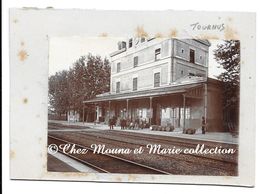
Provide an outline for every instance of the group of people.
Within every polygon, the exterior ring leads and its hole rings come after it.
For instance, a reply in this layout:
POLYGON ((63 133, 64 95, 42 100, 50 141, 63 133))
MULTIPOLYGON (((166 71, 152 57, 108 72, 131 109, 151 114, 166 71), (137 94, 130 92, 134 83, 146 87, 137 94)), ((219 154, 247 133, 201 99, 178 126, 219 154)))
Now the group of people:
MULTIPOLYGON (((120 118, 120 123, 121 129, 140 129, 140 128, 142 129, 146 127, 147 127, 147 125, 146 121, 142 120, 138 118, 135 119, 134 122, 128 119, 126 119, 122 118, 121 120, 120 118)), ((114 129, 114 125, 115 126, 117 121, 117 117, 113 116, 113 117, 109 119, 109 124, 110 130, 114 129)), ((205 134, 206 132, 206 122, 205 117, 202 117, 201 127, 202 131, 202 134, 205 134)))
MULTIPOLYGON (((140 128, 142 129, 148 126, 147 125, 147 124, 145 120, 140 120, 142 119, 137 118, 133 121, 129 119, 122 118, 121 120, 120 118, 120 125, 122 130, 125 129, 140 129, 140 128)), ((114 129, 114 125, 115 126, 117 122, 117 118, 114 116, 110 119, 109 120, 109 124, 110 130, 114 129)))

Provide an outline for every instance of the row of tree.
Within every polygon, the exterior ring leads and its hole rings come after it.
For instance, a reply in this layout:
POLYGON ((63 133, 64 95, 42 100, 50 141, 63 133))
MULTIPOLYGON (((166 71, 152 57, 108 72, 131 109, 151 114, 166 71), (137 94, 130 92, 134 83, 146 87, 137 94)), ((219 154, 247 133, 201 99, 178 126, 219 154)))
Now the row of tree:
POLYGON ((110 65, 108 59, 104 58, 103 60, 100 56, 95 56, 88 54, 87 56, 83 56, 78 59, 69 70, 64 70, 56 73, 56 74, 49 77, 49 110, 58 115, 65 114, 70 110, 78 111, 77 112, 82 114, 83 101, 90 99, 101 93, 108 92, 110 87, 110 65))

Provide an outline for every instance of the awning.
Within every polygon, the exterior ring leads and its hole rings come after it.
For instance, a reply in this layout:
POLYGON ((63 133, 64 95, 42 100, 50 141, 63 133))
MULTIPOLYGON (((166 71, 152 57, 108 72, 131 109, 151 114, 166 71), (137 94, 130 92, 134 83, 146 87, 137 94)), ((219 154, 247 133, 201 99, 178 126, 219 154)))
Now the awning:
POLYGON ((137 99, 151 97, 155 97, 168 95, 175 94, 185 93, 191 89, 198 87, 201 87, 204 82, 199 82, 201 83, 196 83, 179 85, 169 86, 161 88, 149 89, 151 90, 134 91, 125 93, 121 93, 109 94, 98 96, 97 97, 90 100, 83 101, 83 103, 93 103, 100 102, 111 101, 116 100, 114 101, 129 99, 137 99))

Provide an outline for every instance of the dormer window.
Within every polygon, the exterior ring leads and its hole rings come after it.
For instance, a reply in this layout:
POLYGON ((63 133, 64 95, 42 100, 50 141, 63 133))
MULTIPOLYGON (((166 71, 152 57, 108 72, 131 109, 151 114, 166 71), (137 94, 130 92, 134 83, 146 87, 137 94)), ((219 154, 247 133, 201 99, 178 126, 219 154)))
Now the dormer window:
POLYGON ((118 42, 118 50, 126 49, 126 42, 125 41, 122 41, 118 42))
POLYGON ((141 43, 145 42, 145 37, 141 37, 141 43))
POLYGON ((131 39, 133 38, 129 39, 129 47, 130 49, 133 45, 133 39, 131 39))

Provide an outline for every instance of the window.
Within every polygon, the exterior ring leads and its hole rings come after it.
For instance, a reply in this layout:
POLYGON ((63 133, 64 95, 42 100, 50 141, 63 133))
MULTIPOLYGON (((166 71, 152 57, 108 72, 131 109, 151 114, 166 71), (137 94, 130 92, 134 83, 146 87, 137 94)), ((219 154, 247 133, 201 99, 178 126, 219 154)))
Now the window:
POLYGON ((130 49, 133 45, 133 39, 131 39, 133 38, 129 39, 129 47, 130 49))
POLYGON ((190 49, 190 63, 195 63, 195 51, 192 49, 190 49))
POLYGON ((137 89, 137 78, 133 78, 133 91, 136 91, 137 89))
POLYGON ((191 113, 190 108, 186 108, 185 111, 186 111, 185 115, 186 119, 191 119, 191 116, 190 111, 191 113))
POLYGON ((184 108, 180 108, 180 119, 183 119, 184 117, 184 108))
POLYGON ((120 72, 121 68, 121 63, 117 63, 117 73, 120 72))
POLYGON ((177 107, 173 109, 173 117, 175 118, 179 118, 179 108, 177 107))
POLYGON ((126 49, 126 42, 124 41, 122 41, 122 49, 126 49))
POLYGON ((160 72, 156 73, 154 75, 154 87, 159 87, 160 85, 160 72))
POLYGON ((155 52, 155 61, 159 60, 161 57, 161 49, 159 48, 160 49, 156 49, 155 52))
POLYGON ((184 49, 181 49, 181 53, 183 54, 184 53, 184 49))
MULTIPOLYGON (((186 107, 185 110, 185 119, 191 119, 191 109, 188 107, 186 107)), ((184 119, 184 108, 180 108, 180 113, 181 119, 184 119)))
POLYGON ((134 59, 134 67, 137 67, 138 63, 138 56, 135 56, 134 59))
POLYGON ((116 82, 116 93, 119 93, 120 91, 120 82, 116 82))
POLYGON ((141 43, 145 42, 145 37, 141 37, 141 43))

